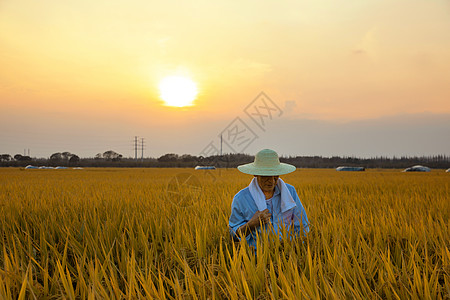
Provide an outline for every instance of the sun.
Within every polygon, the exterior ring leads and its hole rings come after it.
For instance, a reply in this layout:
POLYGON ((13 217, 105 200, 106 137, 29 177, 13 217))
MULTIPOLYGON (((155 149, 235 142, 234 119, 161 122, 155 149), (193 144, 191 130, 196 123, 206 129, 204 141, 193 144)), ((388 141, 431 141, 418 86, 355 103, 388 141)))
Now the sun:
POLYGON ((160 96, 167 106, 181 107, 193 105, 193 101, 196 99, 198 92, 197 86, 194 81, 186 77, 180 76, 167 76, 160 81, 159 86, 160 96))

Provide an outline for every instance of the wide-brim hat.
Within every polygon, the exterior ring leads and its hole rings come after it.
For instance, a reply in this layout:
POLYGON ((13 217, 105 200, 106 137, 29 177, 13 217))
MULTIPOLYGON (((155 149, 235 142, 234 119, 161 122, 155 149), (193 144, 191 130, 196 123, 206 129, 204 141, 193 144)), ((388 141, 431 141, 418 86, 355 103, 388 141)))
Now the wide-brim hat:
POLYGON ((296 167, 292 165, 284 163, 280 163, 278 155, 274 150, 267 149, 263 149, 257 153, 255 157, 254 162, 238 166, 238 170, 245 174, 265 176, 275 176, 287 174, 292 172, 296 170, 296 167))

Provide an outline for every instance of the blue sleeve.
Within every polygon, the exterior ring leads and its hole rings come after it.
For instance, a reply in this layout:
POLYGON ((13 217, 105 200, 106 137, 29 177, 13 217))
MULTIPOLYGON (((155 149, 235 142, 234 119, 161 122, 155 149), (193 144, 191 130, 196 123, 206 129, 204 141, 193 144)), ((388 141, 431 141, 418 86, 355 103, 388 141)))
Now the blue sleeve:
POLYGON ((295 190, 295 188, 292 194, 292 195, 297 206, 294 209, 294 229, 295 233, 300 234, 301 232, 302 227, 303 229, 303 234, 305 234, 306 235, 309 231, 309 223, 306 212, 295 190))
POLYGON ((237 201, 236 196, 233 200, 231 208, 231 214, 229 220, 229 225, 230 233, 235 240, 239 240, 238 236, 236 234, 236 230, 240 227, 247 223, 247 221, 244 217, 242 211, 239 209, 238 204, 239 201, 237 201))

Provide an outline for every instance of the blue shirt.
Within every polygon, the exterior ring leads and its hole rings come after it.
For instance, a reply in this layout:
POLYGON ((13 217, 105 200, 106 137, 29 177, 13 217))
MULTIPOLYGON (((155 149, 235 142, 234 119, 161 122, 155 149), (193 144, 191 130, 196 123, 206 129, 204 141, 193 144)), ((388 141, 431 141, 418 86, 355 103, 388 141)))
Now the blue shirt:
MULTIPOLYGON (((230 233, 232 234, 233 238, 237 239, 236 230, 248 222, 258 210, 256 204, 251 195, 248 186, 240 191, 234 196, 231 208, 231 214, 229 220, 230 233)), ((305 235, 309 230, 309 224, 305 210, 293 186, 287 183, 286 185, 294 200, 296 205, 292 210, 292 223, 289 230, 293 230, 297 234, 301 233, 302 226, 305 235)), ((276 222, 277 218, 281 218, 280 208, 281 194, 277 185, 275 188, 274 194, 270 201, 266 201, 267 207, 272 216, 271 217, 271 224, 274 226, 275 232, 279 233, 278 227, 280 226, 281 222, 276 222)), ((256 248, 256 234, 254 230, 246 236, 247 243, 256 248)))

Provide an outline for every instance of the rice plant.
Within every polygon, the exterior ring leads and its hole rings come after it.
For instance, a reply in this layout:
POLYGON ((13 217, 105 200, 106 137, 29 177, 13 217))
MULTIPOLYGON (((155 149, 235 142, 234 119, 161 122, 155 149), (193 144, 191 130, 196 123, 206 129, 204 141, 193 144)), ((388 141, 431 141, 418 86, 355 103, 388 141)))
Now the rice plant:
POLYGON ((244 243, 233 243, 228 234, 228 219, 233 195, 250 183, 251 177, 232 170, 198 171, 187 169, 121 169, 37 170, 0 169, 0 298, 5 299, 136 299, 143 298, 166 299, 392 299, 450 299, 450 174, 435 170, 426 174, 401 173, 396 170, 372 170, 357 173, 302 169, 282 177, 287 182, 294 185, 304 205, 311 223, 311 232, 303 238, 294 238, 286 231, 282 240, 264 231, 260 234, 256 251, 244 243), (178 174, 186 174, 175 180, 178 174))

